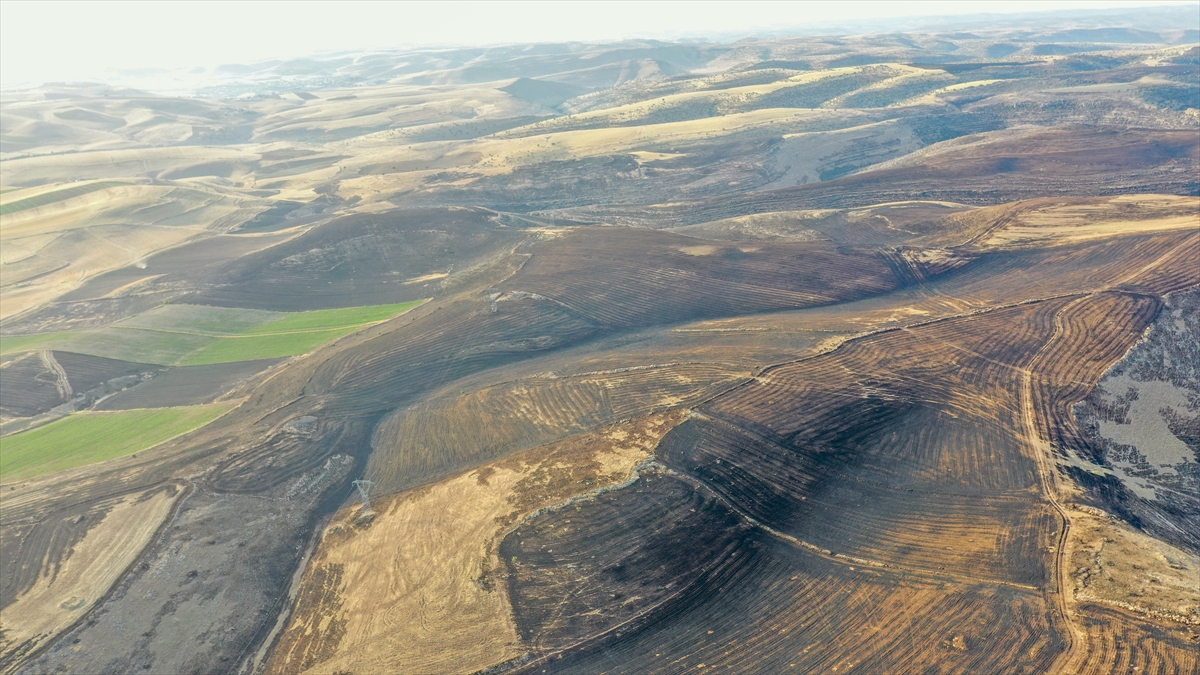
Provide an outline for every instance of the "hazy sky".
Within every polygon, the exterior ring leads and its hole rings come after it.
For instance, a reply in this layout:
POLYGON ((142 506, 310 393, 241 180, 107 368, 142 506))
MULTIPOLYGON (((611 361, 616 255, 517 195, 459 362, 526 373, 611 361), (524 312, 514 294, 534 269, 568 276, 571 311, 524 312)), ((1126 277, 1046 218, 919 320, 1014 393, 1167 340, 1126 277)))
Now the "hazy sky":
POLYGON ((1142 5, 1192 4, 1196 1, 1040 1, 774 2, 422 2, 64 2, 0 0, 0 83, 4 88, 50 81, 107 80, 117 68, 189 68, 345 50, 369 50, 421 46, 564 41, 598 41, 634 37, 728 37, 733 34, 805 26, 819 22, 915 16, 1128 7, 1142 5))

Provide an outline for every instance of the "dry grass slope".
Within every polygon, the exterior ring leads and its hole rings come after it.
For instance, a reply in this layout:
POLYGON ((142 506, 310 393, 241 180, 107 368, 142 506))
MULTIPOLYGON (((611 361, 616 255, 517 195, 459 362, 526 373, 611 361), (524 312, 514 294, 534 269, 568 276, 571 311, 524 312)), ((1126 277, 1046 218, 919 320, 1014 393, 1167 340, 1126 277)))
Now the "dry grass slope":
MULTIPOLYGON (((14 599, 5 603, 0 624, 0 667, 6 673, 13 672, 21 657, 34 651, 52 640, 63 630, 89 612, 142 552, 167 516, 179 495, 179 490, 171 488, 131 495, 101 505, 100 510, 83 516, 72 516, 71 525, 84 528, 85 534, 68 549, 53 548, 45 552, 48 562, 14 599)), ((26 559, 24 566, 42 561, 26 559)))
POLYGON ((364 516, 356 506, 344 509, 327 529, 303 581, 294 612, 265 671, 274 674, 396 671, 416 674, 469 673, 520 656, 525 650, 512 621, 496 547, 508 529, 532 511, 560 503, 575 495, 608 487, 625 480, 636 464, 649 457, 659 438, 681 419, 679 413, 654 415, 531 450, 423 488, 373 501, 374 516, 364 516))

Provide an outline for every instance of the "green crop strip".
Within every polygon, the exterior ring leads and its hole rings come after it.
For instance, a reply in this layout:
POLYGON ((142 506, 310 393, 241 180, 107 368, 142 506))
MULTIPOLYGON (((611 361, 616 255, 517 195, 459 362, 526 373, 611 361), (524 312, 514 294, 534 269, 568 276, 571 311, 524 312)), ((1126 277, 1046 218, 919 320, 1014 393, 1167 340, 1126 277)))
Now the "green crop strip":
POLYGON ((5 204, 0 206, 0 215, 7 215, 57 202, 115 186, 128 185, 128 183, 113 181, 105 181, 67 188, 50 192, 5 204))
POLYGON ((323 344, 356 330, 358 325, 330 329, 219 338, 207 346, 185 356, 179 365, 202 365, 292 356, 309 352, 323 344))
POLYGON ((424 302, 423 300, 397 304, 355 307, 337 309, 290 313, 278 319, 273 320, 259 327, 248 330, 247 333, 255 334, 316 329, 325 329, 364 325, 381 321, 408 311, 424 302))
POLYGON ((198 365, 283 357, 306 353, 328 342, 368 325, 382 321, 405 312, 424 302, 414 301, 406 303, 291 313, 235 335, 222 336, 211 344, 185 357, 180 365, 198 365))
POLYGON ((47 348, 60 343, 78 333, 70 331, 57 332, 29 335, 0 336, 0 355, 8 355, 43 348, 47 348))
POLYGON ((293 356, 309 352, 326 343, 367 326, 404 313, 424 302, 424 300, 396 304, 286 313, 199 306, 169 305, 107 328, 23 336, 0 336, 0 353, 6 355, 38 349, 55 349, 129 361, 165 365, 201 365, 293 356))
POLYGON ((0 481, 9 482, 103 461, 149 449, 175 437, 209 423, 230 409, 231 403, 156 409, 144 409, 115 412, 82 412, 0 440, 0 481))

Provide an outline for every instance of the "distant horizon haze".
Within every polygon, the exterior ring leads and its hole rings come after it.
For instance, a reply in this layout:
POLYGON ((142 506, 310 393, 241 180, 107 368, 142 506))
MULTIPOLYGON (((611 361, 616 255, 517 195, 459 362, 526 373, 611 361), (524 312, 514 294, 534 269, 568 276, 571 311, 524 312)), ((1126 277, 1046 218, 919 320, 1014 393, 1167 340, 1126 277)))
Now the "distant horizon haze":
POLYGON ((399 3, 359 2, 181 2, 159 3, 119 2, 33 2, 6 0, 0 3, 0 89, 29 88, 51 82, 95 82, 124 85, 147 76, 150 89, 172 88, 172 82, 200 77, 216 66, 339 53, 531 43, 604 42, 626 39, 706 39, 724 42, 755 36, 837 32, 907 30, 955 17, 1195 6, 1200 18, 1200 2, 1165 0, 1139 2, 1127 0, 930 2, 653 2, 421 2, 399 3))

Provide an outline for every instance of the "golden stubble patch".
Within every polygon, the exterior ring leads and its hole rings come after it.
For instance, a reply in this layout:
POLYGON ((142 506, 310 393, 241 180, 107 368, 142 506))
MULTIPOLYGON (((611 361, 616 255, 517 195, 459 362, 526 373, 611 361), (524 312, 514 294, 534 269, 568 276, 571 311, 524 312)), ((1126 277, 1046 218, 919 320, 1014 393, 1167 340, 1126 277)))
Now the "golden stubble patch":
POLYGON ((146 546, 170 511, 179 495, 178 491, 159 490, 144 499, 141 493, 129 495, 116 501, 102 518, 88 530, 84 538, 62 554, 61 561, 45 560, 41 576, 29 590, 22 594, 0 614, 0 651, 6 652, 28 641, 34 642, 25 652, 54 637, 92 609, 146 546))
POLYGON ((625 481, 636 465, 649 457, 660 439, 684 418, 681 412, 671 410, 530 450, 428 486, 374 501, 375 515, 362 517, 358 505, 342 510, 329 527, 305 575, 294 614, 268 664, 268 673, 398 672, 420 674, 472 672, 524 654, 511 612, 497 551, 501 539, 527 514, 581 494, 625 481))

